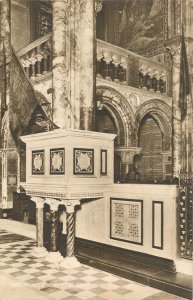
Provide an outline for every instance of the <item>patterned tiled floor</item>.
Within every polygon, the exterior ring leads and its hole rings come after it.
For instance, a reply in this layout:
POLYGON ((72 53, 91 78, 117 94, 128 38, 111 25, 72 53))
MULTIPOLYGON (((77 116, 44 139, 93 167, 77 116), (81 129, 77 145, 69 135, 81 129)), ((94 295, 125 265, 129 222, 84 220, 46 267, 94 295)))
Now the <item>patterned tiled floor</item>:
MULTIPOLYGON (((172 300, 183 299, 140 284, 110 274, 84 265, 76 269, 66 270, 40 258, 37 258, 31 255, 31 251, 36 242, 32 240, 20 241, 13 242, 14 240, 7 242, 7 238, 5 243, 0 243, 0 267, 1 273, 12 278, 25 287, 33 288, 40 293, 47 296, 47 299, 64 300, 132 300, 140 300, 144 299, 148 300, 153 299, 159 300, 163 299, 172 300)), ((3 238, 6 232, 0 230, 0 240, 3 241, 3 238)), ((13 298, 5 297, 6 300, 11 300, 13 298)), ((33 298, 38 300, 37 295, 33 298)), ((26 294, 26 299, 30 299, 29 298, 26 294)))

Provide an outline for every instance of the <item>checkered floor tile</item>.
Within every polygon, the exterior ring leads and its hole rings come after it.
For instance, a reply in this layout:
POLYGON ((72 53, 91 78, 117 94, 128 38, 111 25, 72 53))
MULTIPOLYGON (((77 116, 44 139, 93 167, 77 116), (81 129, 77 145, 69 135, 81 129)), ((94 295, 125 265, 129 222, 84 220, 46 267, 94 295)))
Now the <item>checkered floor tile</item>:
MULTIPOLYGON (((39 290, 55 300, 137 300, 141 300, 156 294, 160 293, 160 291, 149 287, 141 285, 114 275, 83 265, 75 269, 67 270, 61 267, 45 261, 41 258, 37 258, 31 255, 32 249, 36 244, 34 240, 27 240, 1 244, 0 245, 0 268, 2 273, 13 277, 24 284, 34 289, 39 290)), ((6 233, 4 230, 0 230, 0 239, 6 233)), ((178 297, 177 297, 170 299, 183 299, 178 297)))

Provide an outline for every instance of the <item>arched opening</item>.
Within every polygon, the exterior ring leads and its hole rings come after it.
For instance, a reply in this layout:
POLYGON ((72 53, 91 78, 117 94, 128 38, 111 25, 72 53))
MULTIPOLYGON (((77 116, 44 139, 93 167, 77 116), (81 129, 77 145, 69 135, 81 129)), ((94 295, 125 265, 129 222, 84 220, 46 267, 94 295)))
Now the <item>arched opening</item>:
POLYGON ((115 109, 115 108, 108 106, 110 105, 103 104, 103 105, 102 109, 98 109, 97 111, 96 118, 96 122, 97 130, 98 132, 111 133, 118 135, 117 136, 115 140, 115 147, 117 146, 124 145, 125 141, 125 132, 122 120, 121 118, 115 109))
MULTIPOLYGON (((105 107, 104 105, 102 109, 97 110, 96 119, 97 132, 112 133, 117 135, 117 137, 115 139, 115 149, 119 144, 120 146, 120 141, 123 141, 124 139, 123 137, 121 140, 120 135, 120 130, 118 122, 119 122, 111 110, 111 113, 110 110, 105 107)), ((121 165, 120 156, 115 153, 114 160, 114 181, 116 182, 120 181, 121 167, 121 165)))
POLYGON ((96 123, 98 133, 99 132, 112 133, 116 134, 118 133, 116 124, 115 120, 106 108, 104 108, 100 110, 97 110, 96 123))
POLYGON ((139 145, 142 149, 141 156, 140 160, 138 160, 137 165, 141 175, 141 181, 151 182, 152 181, 163 181, 163 158, 162 154, 163 148, 163 135, 159 125, 156 119, 152 115, 148 114, 145 115, 140 124, 138 134, 138 141, 139 145))

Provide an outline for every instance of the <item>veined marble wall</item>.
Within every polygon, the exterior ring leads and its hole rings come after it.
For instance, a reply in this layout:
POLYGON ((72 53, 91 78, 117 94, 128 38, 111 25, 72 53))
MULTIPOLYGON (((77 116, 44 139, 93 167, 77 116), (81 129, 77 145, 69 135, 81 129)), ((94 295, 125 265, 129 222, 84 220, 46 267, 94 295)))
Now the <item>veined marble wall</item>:
POLYGON ((12 38, 11 36, 12 42, 13 47, 14 46, 15 50, 18 50, 25 46, 29 44, 31 40, 31 35, 30 31, 31 31, 30 25, 31 27, 30 20, 31 16, 30 15, 30 1, 32 0, 12 0, 11 3, 11 28, 12 38))

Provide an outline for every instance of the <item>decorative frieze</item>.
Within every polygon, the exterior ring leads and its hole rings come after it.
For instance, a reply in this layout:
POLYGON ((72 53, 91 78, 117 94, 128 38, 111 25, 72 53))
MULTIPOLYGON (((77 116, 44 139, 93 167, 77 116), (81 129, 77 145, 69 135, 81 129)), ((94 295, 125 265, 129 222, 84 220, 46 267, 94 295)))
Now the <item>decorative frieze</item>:
POLYGON ((62 198, 66 198, 66 194, 60 193, 52 193, 44 192, 40 191, 30 190, 27 189, 27 192, 28 194, 36 197, 36 196, 45 197, 45 198, 47 197, 62 198))

